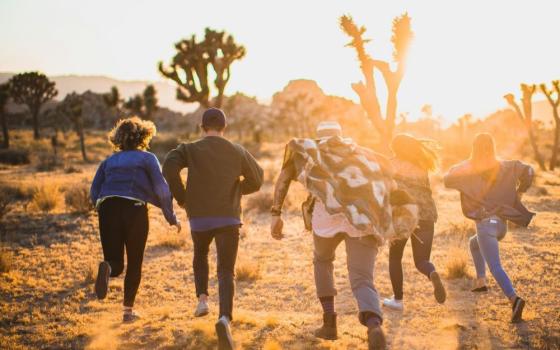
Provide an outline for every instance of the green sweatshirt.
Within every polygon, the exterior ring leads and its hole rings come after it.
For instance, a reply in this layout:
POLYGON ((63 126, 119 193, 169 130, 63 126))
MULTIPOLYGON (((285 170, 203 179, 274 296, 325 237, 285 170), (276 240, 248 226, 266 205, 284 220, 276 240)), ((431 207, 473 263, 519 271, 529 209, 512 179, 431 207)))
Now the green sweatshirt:
POLYGON ((171 191, 178 204, 185 207, 189 217, 234 217, 239 218, 241 213, 241 196, 258 191, 263 183, 263 171, 251 154, 241 146, 218 136, 208 136, 191 143, 183 143, 168 153, 162 167, 163 174, 169 185, 171 191), (182 182, 179 172, 184 168, 188 168, 186 187, 182 182))

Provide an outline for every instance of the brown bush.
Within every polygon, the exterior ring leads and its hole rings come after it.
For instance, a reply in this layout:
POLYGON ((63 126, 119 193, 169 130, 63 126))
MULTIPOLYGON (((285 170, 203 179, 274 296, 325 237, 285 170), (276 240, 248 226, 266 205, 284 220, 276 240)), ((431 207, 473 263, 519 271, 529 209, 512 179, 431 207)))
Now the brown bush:
POLYGON ((259 265, 244 263, 240 263, 236 268, 236 274, 235 276, 237 281, 246 282, 253 282, 261 278, 260 267, 259 265))
POLYGON ((12 254, 4 249, 0 249, 0 273, 6 273, 10 271, 12 266, 13 258, 12 254))
POLYGON ((29 154, 28 150, 14 149, 0 149, 0 163, 13 165, 28 164, 30 163, 29 154))
POLYGON ((468 264, 469 258, 467 253, 463 249, 457 248, 453 248, 449 250, 446 264, 447 278, 452 279, 456 279, 461 278, 470 277, 468 269, 468 264))
POLYGON ((247 197, 244 208, 247 211, 255 211, 258 213, 265 213, 269 212, 272 206, 273 197, 271 192, 266 191, 261 191, 251 195, 247 197))
POLYGON ((70 209, 75 213, 85 213, 90 212, 93 208, 89 195, 89 188, 83 184, 79 186, 70 188, 65 191, 65 196, 64 196, 66 207, 70 209))
POLYGON ((61 194, 57 185, 51 184, 46 184, 41 186, 36 189, 32 199, 32 205, 37 209, 45 213, 47 213, 55 209, 61 200, 61 194))

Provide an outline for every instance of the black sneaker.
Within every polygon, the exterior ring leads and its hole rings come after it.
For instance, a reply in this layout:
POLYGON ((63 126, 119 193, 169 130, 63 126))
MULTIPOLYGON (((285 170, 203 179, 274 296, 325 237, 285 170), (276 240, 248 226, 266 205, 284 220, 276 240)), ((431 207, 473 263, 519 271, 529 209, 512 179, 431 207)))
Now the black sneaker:
POLYGON ((99 264, 98 272, 95 284, 95 292, 98 299, 101 300, 105 298, 107 294, 110 274, 111 272, 111 268, 108 262, 104 261, 99 264))
POLYGON ((433 285, 434 289, 434 296, 437 302, 441 304, 443 304, 446 300, 446 291, 444 286, 439 275, 436 271, 435 271, 430 274, 430 279, 433 285))
POLYGON ((517 296, 512 306, 512 313, 511 322, 514 323, 518 323, 522 321, 522 316, 523 310, 525 306, 525 302, 522 298, 518 297, 517 296))
POLYGON ((123 323, 130 323, 134 322, 139 319, 140 319, 140 315, 137 313, 131 310, 132 311, 125 311, 123 314, 123 323))
POLYGON ((216 332, 218 340, 218 350, 234 350, 235 348, 229 325, 229 322, 226 316, 221 316, 215 326, 216 332))

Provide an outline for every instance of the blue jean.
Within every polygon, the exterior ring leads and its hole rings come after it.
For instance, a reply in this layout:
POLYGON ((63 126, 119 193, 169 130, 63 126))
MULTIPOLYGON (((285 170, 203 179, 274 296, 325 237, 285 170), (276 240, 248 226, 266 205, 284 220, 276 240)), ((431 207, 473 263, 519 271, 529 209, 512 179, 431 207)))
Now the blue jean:
POLYGON ((507 225, 503 220, 494 216, 476 222, 477 234, 470 238, 470 249, 478 278, 486 277, 485 264, 488 264, 490 271, 501 288, 504 294, 509 298, 515 296, 516 294, 511 281, 507 274, 502 267, 500 259, 498 242, 504 237, 507 232, 507 225))

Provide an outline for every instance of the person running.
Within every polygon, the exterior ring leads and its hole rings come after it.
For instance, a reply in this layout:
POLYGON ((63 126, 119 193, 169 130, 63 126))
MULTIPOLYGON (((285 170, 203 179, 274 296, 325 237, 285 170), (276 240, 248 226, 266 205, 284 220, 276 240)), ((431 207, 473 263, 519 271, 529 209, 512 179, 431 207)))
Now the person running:
POLYGON ((504 238, 507 232, 507 220, 520 226, 527 227, 535 214, 529 211, 521 202, 522 195, 531 185, 534 178, 534 171, 532 167, 518 160, 499 160, 496 156, 494 138, 488 133, 477 134, 474 140, 470 159, 452 167, 444 179, 445 186, 459 191, 461 195, 461 202, 463 214, 468 218, 475 220, 477 234, 470 238, 470 249, 477 275, 473 292, 483 292, 488 290, 485 267, 486 264, 505 295, 511 303, 512 307, 511 323, 521 322, 525 301, 518 296, 509 277, 501 265, 499 247, 498 242, 504 238))
POLYGON ((132 310, 140 283, 143 257, 149 229, 149 224, 147 203, 160 207, 167 222, 176 227, 179 233, 181 226, 175 215, 172 204, 172 197, 167 184, 161 173, 159 163, 155 155, 147 151, 151 139, 156 133, 156 126, 151 122, 134 117, 118 121, 109 134, 109 141, 116 151, 99 165, 90 189, 90 198, 98 210, 100 235, 104 259, 99 265, 95 288, 97 298, 101 300, 107 296, 109 277, 119 276, 124 270, 124 253, 126 248, 127 263, 124 283, 123 322, 132 322, 140 316, 132 310))
MULTIPOLYGON (((446 292, 439 275, 430 259, 435 223, 437 219, 437 209, 432 194, 429 178, 429 172, 437 169, 437 154, 428 146, 428 142, 420 140, 405 134, 399 134, 394 137, 391 143, 391 148, 395 156, 391 161, 394 172, 394 176, 399 188, 404 190, 413 197, 419 208, 419 225, 410 238, 415 266, 419 272, 426 276, 433 284, 435 298, 437 302, 444 303, 446 299, 446 292)), ((396 310, 403 310, 403 279, 402 260, 403 254, 408 238, 404 238, 390 242, 389 257, 389 269, 391 282, 393 290, 393 298, 383 300, 383 305, 396 310)))
POLYGON ((333 263, 337 246, 344 240, 346 246, 348 274, 353 294, 357 301, 360 323, 368 328, 368 349, 385 349, 386 341, 381 325, 383 321, 378 293, 374 285, 374 266, 379 247, 392 229, 391 210, 389 203, 389 194, 394 183, 390 177, 391 167, 387 159, 367 149, 360 147, 350 140, 341 138, 341 126, 335 122, 321 122, 317 128, 318 140, 306 139, 295 139, 288 143, 281 172, 275 185, 273 203, 271 210, 271 234, 274 239, 282 239, 283 222, 281 216, 282 207, 292 180, 301 181, 312 196, 304 203, 304 219, 310 214, 310 223, 313 233, 314 257, 314 272, 317 294, 323 310, 323 325, 313 333, 317 337, 329 340, 337 339, 337 316, 334 303, 336 292, 333 271, 333 263))
POLYGON ((163 173, 170 186, 173 196, 181 207, 185 208, 189 219, 194 249, 193 267, 198 304, 194 313, 198 318, 209 313, 208 298, 208 253, 211 242, 215 240, 217 255, 217 271, 219 287, 219 319, 215 326, 218 338, 219 349, 234 349, 234 344, 229 325, 232 319, 234 288, 234 272, 239 240, 241 205, 241 196, 258 191, 263 184, 263 171, 251 154, 241 146, 228 141, 224 136, 226 125, 226 116, 220 109, 210 108, 204 112, 202 119, 203 139, 190 143, 182 143, 175 149, 169 152, 163 164, 163 173), (186 186, 182 182, 179 171, 188 167, 186 186))

